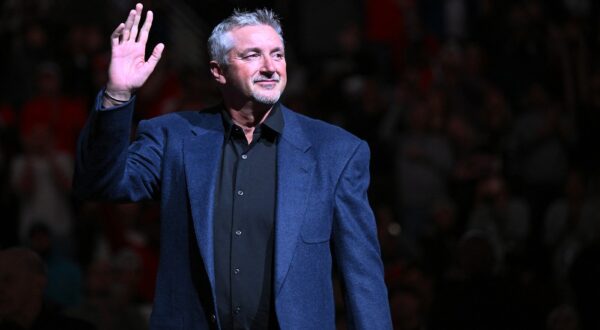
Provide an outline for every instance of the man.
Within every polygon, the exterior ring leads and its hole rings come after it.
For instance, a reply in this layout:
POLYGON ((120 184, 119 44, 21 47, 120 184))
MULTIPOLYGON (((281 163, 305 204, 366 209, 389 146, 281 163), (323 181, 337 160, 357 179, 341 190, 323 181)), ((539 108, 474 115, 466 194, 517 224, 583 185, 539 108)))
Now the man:
POLYGON ((0 323, 3 328, 9 328, 7 324, 12 323, 15 328, 20 327, 26 329, 31 328, 38 316, 42 310, 43 294, 46 283, 46 276, 45 267, 41 258, 31 251, 23 248, 13 248, 0 251, 0 323))
POLYGON ((150 10, 142 27, 138 31, 143 5, 138 4, 112 34, 112 54, 107 87, 98 97, 97 104, 80 139, 75 181, 76 194, 86 197, 136 201, 153 198, 161 201, 161 255, 151 327, 170 329, 331 329, 335 327, 332 270, 334 256, 344 285, 348 323, 359 329, 390 329, 391 323, 374 218, 367 200, 369 151, 365 143, 341 129, 294 113, 278 102, 286 83, 286 65, 282 32, 277 18, 268 10, 235 13, 215 27, 209 39, 210 70, 223 96, 223 104, 200 112, 180 112, 140 122, 135 142, 128 145, 135 90, 143 85, 161 56, 164 45, 158 44, 146 62, 144 51, 153 16, 150 10))
POLYGON ((47 281, 46 268, 41 258, 31 250, 24 248, 14 247, 0 251, 0 329, 22 330, 27 329, 76 329, 80 330, 95 329, 92 325, 84 321, 59 314, 44 304, 43 297, 47 281))

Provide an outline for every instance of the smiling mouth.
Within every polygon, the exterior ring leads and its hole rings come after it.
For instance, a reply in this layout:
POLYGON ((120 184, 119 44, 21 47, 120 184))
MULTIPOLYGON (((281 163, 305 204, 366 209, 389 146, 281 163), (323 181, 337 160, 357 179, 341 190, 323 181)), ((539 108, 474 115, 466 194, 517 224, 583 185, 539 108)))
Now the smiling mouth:
POLYGON ((260 80, 262 81, 257 81, 254 83, 258 85, 262 88, 268 89, 270 90, 275 88, 279 81, 277 80, 260 80))

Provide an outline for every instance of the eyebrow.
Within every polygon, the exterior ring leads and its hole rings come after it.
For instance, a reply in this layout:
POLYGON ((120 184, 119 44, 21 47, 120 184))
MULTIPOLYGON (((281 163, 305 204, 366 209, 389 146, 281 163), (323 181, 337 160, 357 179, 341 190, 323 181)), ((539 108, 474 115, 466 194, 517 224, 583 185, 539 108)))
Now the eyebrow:
MULTIPOLYGON (((254 52, 261 53, 262 51, 263 50, 257 47, 250 47, 252 48, 247 48, 240 51, 240 54, 244 54, 250 52, 254 52)), ((284 48, 278 46, 271 50, 269 53, 284 51, 284 48)))

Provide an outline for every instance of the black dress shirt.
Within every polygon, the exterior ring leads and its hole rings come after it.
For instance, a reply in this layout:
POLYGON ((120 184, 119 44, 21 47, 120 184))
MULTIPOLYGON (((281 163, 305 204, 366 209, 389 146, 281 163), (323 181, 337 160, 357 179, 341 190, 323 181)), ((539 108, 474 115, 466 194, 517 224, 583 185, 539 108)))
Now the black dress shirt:
POLYGON ((276 104, 264 122, 255 128, 252 141, 249 145, 242 129, 233 122, 229 114, 223 110, 222 114, 225 132, 220 175, 217 186, 214 225, 215 276, 217 308, 220 322, 223 329, 276 329, 277 325, 273 303, 273 261, 277 174, 277 141, 283 129, 283 117, 276 104))

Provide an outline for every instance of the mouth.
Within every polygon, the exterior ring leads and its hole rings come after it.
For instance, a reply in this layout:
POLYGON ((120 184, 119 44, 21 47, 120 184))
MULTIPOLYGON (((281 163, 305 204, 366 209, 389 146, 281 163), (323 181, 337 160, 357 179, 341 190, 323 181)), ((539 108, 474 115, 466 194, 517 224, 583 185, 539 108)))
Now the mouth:
POLYGON ((279 82, 279 80, 257 80, 259 81, 255 81, 254 83, 264 88, 271 89, 275 87, 279 82))

